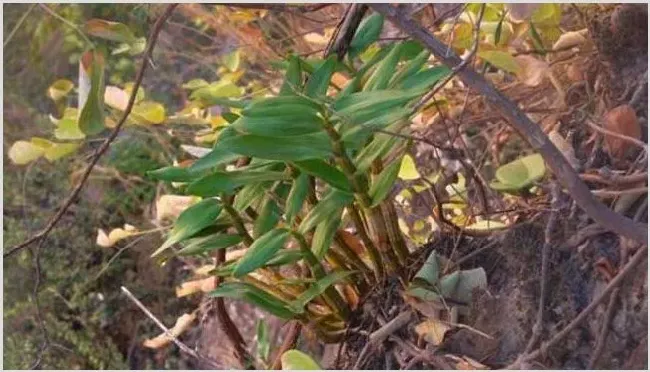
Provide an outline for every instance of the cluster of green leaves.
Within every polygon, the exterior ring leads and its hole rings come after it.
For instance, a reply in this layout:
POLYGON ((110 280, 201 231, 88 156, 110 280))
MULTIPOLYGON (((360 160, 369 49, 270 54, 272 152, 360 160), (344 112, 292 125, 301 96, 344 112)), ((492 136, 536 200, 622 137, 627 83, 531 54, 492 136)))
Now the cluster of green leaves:
MULTIPOLYGON (((408 141, 377 130, 406 131, 414 103, 437 82, 449 73, 447 67, 429 63, 429 52, 414 42, 393 43, 364 53, 378 35, 370 26, 381 29, 382 17, 377 14, 370 16, 353 41, 357 52, 365 61, 353 57, 348 63, 339 62, 336 57, 307 61, 293 55, 277 66, 285 69, 285 78, 278 95, 243 99, 221 95, 226 84, 211 85, 197 80, 188 85, 206 104, 217 104, 230 107, 211 150, 187 167, 170 166, 148 173, 151 177, 180 184, 185 193, 204 198, 180 214, 166 242, 152 255, 165 258, 175 254, 201 256, 242 244, 248 247, 245 254, 216 268, 212 273, 227 278, 211 295, 245 300, 279 317, 303 319, 315 315, 309 306, 312 302, 328 306, 335 315, 345 314, 336 298, 340 295, 332 286, 343 281, 354 284, 363 279, 348 281, 348 276, 359 274, 356 267, 347 264, 331 265, 330 257, 336 234, 351 220, 348 210, 359 210, 367 221, 385 204, 396 180, 408 145, 408 141), (279 273, 270 274, 268 269, 303 262, 311 269, 313 278, 301 277, 293 281, 288 278, 276 282, 279 273), (348 83, 341 88, 332 84, 332 77, 337 73, 349 76, 348 83), (246 158, 246 166, 234 167, 233 162, 246 158), (180 243, 182 249, 169 250, 180 243)), ((369 266, 382 264, 374 260, 369 266)), ((368 257, 358 257, 361 263, 368 257)))

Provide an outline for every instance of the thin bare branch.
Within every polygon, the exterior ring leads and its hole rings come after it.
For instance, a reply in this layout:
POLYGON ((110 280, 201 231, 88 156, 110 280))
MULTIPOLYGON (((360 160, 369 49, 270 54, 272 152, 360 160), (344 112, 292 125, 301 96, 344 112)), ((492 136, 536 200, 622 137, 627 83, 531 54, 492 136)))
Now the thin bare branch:
MULTIPOLYGON (((546 163, 579 206, 584 210, 586 214, 600 224, 612 231, 646 245, 648 244, 647 225, 635 222, 611 210, 594 198, 589 189, 562 154, 549 139, 538 125, 536 124, 509 99, 470 67, 457 71, 457 76, 467 85, 484 96, 486 100, 501 112, 508 119, 510 124, 529 142, 531 146, 543 156, 546 163)), ((388 4, 371 4, 372 8, 386 17, 412 37, 425 45, 440 61, 453 68, 464 62, 453 52, 448 53, 445 45, 426 30, 388 4)))
POLYGON ((207 361, 213 367, 218 368, 222 368, 219 364, 214 361, 199 354, 188 346, 179 340, 156 316, 130 292, 126 287, 122 286, 121 289, 128 298, 136 304, 150 319, 154 321, 159 328, 184 352, 193 357, 199 360, 207 361))
POLYGON ((85 185, 93 169, 100 159, 106 152, 119 133, 127 119, 134 105, 136 97, 136 93, 142 82, 147 67, 159 34, 165 22, 171 15, 178 4, 171 4, 157 20, 154 25, 148 39, 148 44, 142 59, 141 65, 137 75, 129 101, 120 120, 109 136, 104 142, 94 155, 85 170, 78 185, 75 187, 56 214, 50 220, 44 229, 23 242, 13 247, 8 251, 3 253, 3 258, 9 257, 35 242, 44 240, 54 228, 73 203, 85 185))
POLYGON ((27 17, 32 11, 37 4, 33 4, 31 5, 30 5, 27 11, 23 14, 7 37, 3 43, 3 48, 7 48, 6 47, 16 33, 20 28, 26 19, 27 17))
POLYGON ((557 333, 548 341, 542 344, 539 348, 532 352, 521 356, 514 363, 507 367, 507 369, 519 369, 522 363, 533 360, 541 356, 551 347, 559 343, 588 317, 605 299, 609 298, 610 293, 621 284, 626 277, 633 272, 635 268, 647 258, 648 247, 645 245, 640 248, 625 266, 609 283, 603 292, 602 292, 570 323, 557 333))

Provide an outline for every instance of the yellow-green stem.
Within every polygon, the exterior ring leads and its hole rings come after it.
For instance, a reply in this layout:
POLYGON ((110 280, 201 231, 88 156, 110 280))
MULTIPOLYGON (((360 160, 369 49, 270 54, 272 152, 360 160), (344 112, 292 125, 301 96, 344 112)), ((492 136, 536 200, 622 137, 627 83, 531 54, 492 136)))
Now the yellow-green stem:
MULTIPOLYGON (((298 241, 301 250, 304 255, 305 260, 309 265, 313 275, 317 280, 325 277, 326 273, 322 265, 313 253, 307 243, 303 235, 295 231, 291 231, 292 236, 298 241)), ((349 314, 349 310, 347 304, 334 287, 330 286, 325 291, 323 294, 323 299, 339 314, 345 319, 349 314)))
POLYGON ((360 215, 358 211, 354 205, 351 205, 348 209, 349 213, 366 248, 367 249, 374 268, 377 283, 383 281, 385 275, 384 268, 381 256, 374 243, 368 234, 366 230, 360 215))

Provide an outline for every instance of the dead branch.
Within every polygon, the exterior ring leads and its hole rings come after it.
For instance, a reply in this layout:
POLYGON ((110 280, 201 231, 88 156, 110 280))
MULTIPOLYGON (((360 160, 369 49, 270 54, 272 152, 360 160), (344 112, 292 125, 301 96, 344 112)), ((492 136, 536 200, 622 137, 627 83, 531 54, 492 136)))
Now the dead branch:
POLYGON ((298 321, 292 321, 289 331, 285 338, 283 343, 277 353, 276 357, 273 362, 270 368, 272 370, 276 370, 281 369, 281 358, 284 353, 289 350, 295 347, 301 332, 302 326, 298 321))
MULTIPOLYGON (((457 76, 466 84, 480 93, 509 120, 510 125, 516 129, 530 144, 537 151, 543 156, 546 163, 579 206, 584 210, 586 214, 600 224, 612 231, 646 245, 648 242, 647 225, 637 223, 611 210, 594 198, 589 189, 562 154, 537 125, 510 100, 471 68, 465 68, 457 72, 457 76)), ((395 8, 387 4, 371 4, 372 8, 385 16, 409 35, 422 43, 440 60, 452 69, 463 62, 460 58, 435 37, 422 27, 406 17, 395 8)))
MULTIPOLYGON (((252 359, 246 349, 246 344, 241 334, 229 315, 225 306, 225 302, 223 297, 218 297, 215 299, 216 305, 216 314, 222 329, 232 345, 233 345, 236 357, 244 369, 251 363, 252 359)), ((217 251, 215 264, 218 266, 222 264, 226 261, 226 249, 222 249, 217 251)), ((221 284, 222 278, 216 275, 215 280, 215 287, 217 287, 221 284)))
POLYGON ((129 299, 135 303, 150 319, 154 321, 159 328, 184 352, 193 357, 199 360, 203 360, 209 363, 212 367, 217 368, 222 368, 219 364, 212 360, 199 354, 186 345, 177 338, 159 319, 155 317, 152 312, 134 296, 126 287, 122 286, 121 289, 129 299))
POLYGON ((540 339, 542 334, 543 326, 545 299, 547 294, 548 268, 550 251, 553 237, 552 235, 558 222, 558 213, 560 208, 561 188, 556 182, 552 182, 551 186, 552 202, 552 210, 546 225, 544 243, 542 249, 542 263, 540 283, 540 290, 538 310, 536 316, 536 321, 532 329, 532 334, 527 345, 524 353, 530 353, 540 339))
POLYGON ((344 16, 343 20, 337 28, 324 53, 325 58, 329 57, 331 54, 335 53, 339 61, 342 61, 349 48, 349 46, 360 24, 362 19, 368 8, 367 5, 361 4, 351 4, 344 16))
POLYGON ((171 15, 178 4, 172 4, 166 7, 164 12, 156 21, 149 36, 147 47, 143 55, 141 65, 135 80, 132 92, 122 117, 109 136, 93 156, 89 164, 86 168, 79 183, 73 190, 55 215, 50 220, 44 229, 21 243, 13 247, 8 251, 3 253, 3 258, 9 257, 35 242, 44 240, 54 228, 59 221, 69 208, 80 193, 98 161, 106 152, 119 133, 131 112, 135 102, 137 92, 141 84, 159 34, 165 22, 171 15))
POLYGON ((614 278, 607 286, 603 292, 597 297, 570 323, 557 333, 548 341, 542 344, 539 348, 532 352, 521 356, 514 363, 507 367, 507 369, 519 369, 522 363, 531 361, 546 353, 549 348, 557 344, 561 341, 588 317, 605 299, 609 298, 610 293, 621 284, 624 279, 641 263, 647 258, 648 247, 645 245, 640 248, 625 266, 614 278))

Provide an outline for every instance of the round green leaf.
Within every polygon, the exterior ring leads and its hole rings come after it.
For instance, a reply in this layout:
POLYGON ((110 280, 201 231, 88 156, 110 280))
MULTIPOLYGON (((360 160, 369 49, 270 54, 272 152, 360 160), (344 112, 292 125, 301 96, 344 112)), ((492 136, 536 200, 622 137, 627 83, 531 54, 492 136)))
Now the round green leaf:
POLYGON ((497 169, 495 175, 498 182, 493 182, 491 186, 496 189, 506 189, 513 190, 522 189, 530 186, 544 176, 545 172, 545 166, 543 158, 540 154, 532 154, 509 163, 502 166, 497 169))
POLYGON ((320 370, 321 368, 312 358, 305 354, 297 350, 293 349, 284 353, 281 357, 282 370, 320 370))

